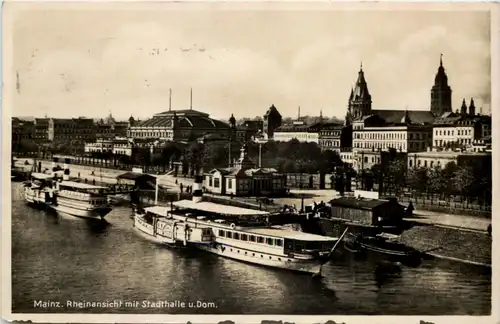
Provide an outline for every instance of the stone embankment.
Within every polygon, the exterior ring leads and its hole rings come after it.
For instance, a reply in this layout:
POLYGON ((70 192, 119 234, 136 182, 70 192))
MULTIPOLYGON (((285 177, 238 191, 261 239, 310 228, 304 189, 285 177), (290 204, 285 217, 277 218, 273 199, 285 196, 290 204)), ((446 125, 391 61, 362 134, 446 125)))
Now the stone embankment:
MULTIPOLYGON (((491 266, 492 238, 488 234, 486 230, 492 219, 476 217, 433 212, 422 210, 416 210, 414 218, 406 220, 412 222, 414 226, 402 234, 399 239, 402 243, 435 257, 484 266, 491 266)), ((97 183, 108 184, 117 184, 117 176, 127 171, 99 167, 69 164, 70 176, 86 179, 91 183, 94 179, 97 183)), ((292 192, 299 197, 304 197, 304 203, 309 204, 315 201, 327 201, 338 195, 332 190, 323 190, 292 192)), ((193 180, 188 178, 178 178, 162 175, 159 182, 161 186, 173 192, 179 192, 179 184, 183 183, 183 187, 193 185, 193 180)), ((326 234, 336 236, 341 235, 341 228, 333 221, 323 221, 321 227, 326 234)), ((217 197, 217 200, 246 204, 255 209, 259 204, 249 198, 235 199, 217 197)), ((286 204, 300 206, 303 198, 285 198, 281 199, 273 199, 276 205, 286 204)), ((32 159, 21 159, 16 162, 15 166, 30 169, 33 165, 32 159), (29 165, 24 164, 28 160, 29 165)), ((52 168, 52 161, 42 161, 42 170, 52 168)))

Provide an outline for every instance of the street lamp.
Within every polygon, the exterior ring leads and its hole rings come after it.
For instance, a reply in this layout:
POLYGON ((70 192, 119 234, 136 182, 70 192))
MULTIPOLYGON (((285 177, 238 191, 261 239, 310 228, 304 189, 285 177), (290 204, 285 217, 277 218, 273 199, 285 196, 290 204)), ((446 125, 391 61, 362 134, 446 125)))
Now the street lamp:
POLYGON ((258 167, 261 168, 262 166, 262 144, 264 144, 268 142, 268 138, 267 134, 263 133, 260 129, 258 133, 254 135, 253 140, 253 141, 259 145, 259 160, 258 167))

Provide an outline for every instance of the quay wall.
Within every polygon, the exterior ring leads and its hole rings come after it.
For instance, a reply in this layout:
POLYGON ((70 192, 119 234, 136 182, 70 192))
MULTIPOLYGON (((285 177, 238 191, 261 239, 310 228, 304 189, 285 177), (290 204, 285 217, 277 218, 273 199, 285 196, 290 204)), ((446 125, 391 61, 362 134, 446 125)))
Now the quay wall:
MULTIPOLYGON (((492 244, 492 237, 488 235, 486 231, 469 230, 463 229, 445 227, 437 225, 415 225, 401 234, 398 241, 411 247, 419 251, 438 258, 453 259, 467 263, 473 263, 487 265, 491 266, 492 244)), ((319 222, 323 235, 338 237, 342 234, 346 226, 342 221, 327 219, 320 219, 319 222)), ((351 232, 358 230, 353 227, 351 232)))

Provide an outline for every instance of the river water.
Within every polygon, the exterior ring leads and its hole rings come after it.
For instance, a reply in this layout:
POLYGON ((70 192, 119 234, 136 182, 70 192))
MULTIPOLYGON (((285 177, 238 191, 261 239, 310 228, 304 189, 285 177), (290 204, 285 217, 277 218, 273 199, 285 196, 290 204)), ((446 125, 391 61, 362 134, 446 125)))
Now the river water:
POLYGON ((489 315, 491 310, 491 272, 474 267, 438 261, 426 261, 418 268, 383 264, 376 259, 358 260, 340 248, 335 255, 335 259, 324 267, 323 278, 315 281, 308 276, 239 262, 198 251, 180 251, 154 245, 136 234, 133 229, 130 209, 118 206, 106 217, 107 224, 70 217, 53 215, 27 206, 22 199, 22 186, 18 183, 12 183, 12 313, 115 313, 226 314, 288 314, 399 315, 489 315), (79 302, 102 302, 99 304, 76 304, 79 302), (60 304, 44 305, 49 300, 60 304))

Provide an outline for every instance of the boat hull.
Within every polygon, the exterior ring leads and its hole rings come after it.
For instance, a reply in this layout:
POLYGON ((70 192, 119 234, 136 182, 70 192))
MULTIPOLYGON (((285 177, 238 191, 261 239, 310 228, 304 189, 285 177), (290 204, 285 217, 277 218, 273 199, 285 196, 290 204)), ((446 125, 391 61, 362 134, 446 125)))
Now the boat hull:
POLYGON ((155 234, 154 231, 153 225, 148 224, 144 222, 139 222, 137 217, 135 220, 134 218, 134 228, 137 233, 148 240, 154 243, 162 245, 166 245, 170 246, 176 244, 176 241, 170 238, 163 236, 164 235, 155 234))
POLYGON ((49 207, 56 212, 59 213, 65 214, 76 217, 92 219, 103 219, 112 209, 109 207, 103 207, 91 209, 78 209, 70 207, 59 205, 49 205, 49 207))
POLYGON ((224 257, 248 263, 269 267, 284 269, 292 271, 311 274, 316 276, 320 276, 322 271, 322 260, 311 260, 309 261, 293 259, 282 256, 272 255, 266 253, 247 250, 218 243, 212 244, 195 244, 195 247, 201 250, 215 254, 224 257))

